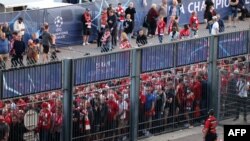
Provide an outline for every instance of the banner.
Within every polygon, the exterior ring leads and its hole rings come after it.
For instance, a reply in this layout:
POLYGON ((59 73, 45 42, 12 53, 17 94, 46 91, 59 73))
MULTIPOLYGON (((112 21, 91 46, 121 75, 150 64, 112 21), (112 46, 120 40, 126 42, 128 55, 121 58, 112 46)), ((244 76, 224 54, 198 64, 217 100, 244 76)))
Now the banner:
POLYGON ((95 56, 79 59, 74 60, 75 81, 75 85, 77 85, 89 83, 106 80, 129 76, 130 74, 130 51, 124 51, 126 52, 122 52, 111 54, 103 55, 99 56, 95 56))
POLYGON ((248 48, 248 31, 243 31, 241 32, 230 33, 223 35, 219 35, 218 40, 218 59, 227 58, 225 57, 230 57, 234 56, 247 54, 248 48))
POLYGON ((192 40, 184 41, 177 43, 177 61, 176 65, 179 66, 192 64, 207 61, 208 56, 208 52, 209 42, 208 38, 200 38, 202 39, 198 39, 192 40))
POLYGON ((164 45, 160 45, 147 48, 143 48, 142 51, 142 59, 141 63, 142 67, 142 72, 156 71, 157 70, 166 69, 174 67, 174 44, 168 44, 164 45))
POLYGON ((59 89, 61 88, 62 76, 62 64, 60 63, 53 63, 49 64, 34 66, 22 68, 6 70, 3 70, 2 73, 3 74, 2 79, 3 87, 2 98, 9 98, 27 95, 30 94, 37 93, 59 89))

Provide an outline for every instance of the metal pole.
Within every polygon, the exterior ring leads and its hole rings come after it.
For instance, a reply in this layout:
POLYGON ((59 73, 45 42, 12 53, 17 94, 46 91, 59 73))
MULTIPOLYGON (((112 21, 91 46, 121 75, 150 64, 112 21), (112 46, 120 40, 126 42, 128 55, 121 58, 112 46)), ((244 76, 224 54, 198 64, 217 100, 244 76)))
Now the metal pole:
MULTIPOLYGON (((220 90, 221 86, 221 71, 219 70, 217 71, 218 77, 218 83, 217 81, 218 85, 218 93, 217 108, 217 117, 216 117, 219 122, 220 120, 220 115, 221 111, 220 113, 221 109, 220 107, 221 103, 221 88, 220 90)), ((223 112, 225 112, 224 110, 223 112)))
MULTIPOLYGON (((210 39, 209 54, 209 58, 208 75, 208 90, 209 106, 207 106, 211 109, 212 108, 217 109, 218 107, 216 106, 217 104, 218 89, 218 77, 217 60, 217 56, 218 40, 218 36, 211 36, 210 39)), ((215 111, 217 111, 216 109, 215 111)))
POLYGON ((137 50, 133 49, 135 50, 131 50, 131 55, 132 53, 131 59, 132 63, 131 61, 132 66, 131 70, 131 79, 130 96, 130 103, 131 107, 130 112, 131 110, 130 119, 130 141, 137 141, 138 125, 139 106, 139 98, 140 82, 141 64, 141 50, 137 50))
POLYGON ((1 69, 0 72, 0 79, 1 77, 0 82, 0 91, 1 95, 0 93, 0 99, 3 99, 3 73, 1 69))
POLYGON ((63 60, 63 73, 62 77, 63 82, 62 82, 64 98, 63 96, 63 116, 64 114, 63 123, 63 129, 62 140, 65 141, 71 141, 72 139, 72 114, 73 94, 72 96, 73 90, 73 61, 70 59, 65 59, 67 60, 63 60))

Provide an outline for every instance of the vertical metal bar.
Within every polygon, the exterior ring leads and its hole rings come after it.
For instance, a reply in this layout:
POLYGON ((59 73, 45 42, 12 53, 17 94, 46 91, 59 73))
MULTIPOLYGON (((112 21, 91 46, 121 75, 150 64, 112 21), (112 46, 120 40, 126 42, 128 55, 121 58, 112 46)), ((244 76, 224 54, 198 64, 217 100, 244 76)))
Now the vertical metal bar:
POLYGON ((216 95, 218 91, 218 87, 217 82, 218 82, 217 71, 217 55, 218 49, 217 51, 218 45, 218 36, 212 36, 210 37, 209 52, 209 58, 208 75, 208 90, 209 98, 208 96, 209 102, 209 108, 218 108, 215 105, 217 104, 216 100, 216 95))
POLYGON ((174 43, 173 46, 173 55, 174 53, 173 58, 173 67, 175 71, 176 69, 176 68, 178 64, 177 59, 178 61, 178 53, 177 55, 178 51, 178 43, 174 43))
POLYGON ((72 139, 72 114, 73 94, 73 78, 73 60, 69 59, 63 60, 63 64, 62 62, 63 68, 63 75, 62 73, 63 81, 62 83, 63 87, 63 92, 64 96, 63 101, 63 113, 64 117, 63 122, 64 127, 63 128, 62 140, 65 141, 71 141, 72 139))
POLYGON ((132 60, 131 71, 131 79, 130 96, 130 103, 131 107, 130 112, 131 110, 130 119, 130 141, 137 141, 138 123, 139 107, 139 100, 140 82, 141 64, 141 50, 139 50, 133 49, 132 51, 131 49, 131 54, 132 54, 130 59, 132 60))
MULTIPOLYGON (((250 23, 249 26, 248 35, 247 39, 248 37, 247 44, 247 50, 249 54, 250 52, 250 23)), ((248 58, 248 57, 247 56, 247 58, 248 58)))
POLYGON ((3 73, 1 69, 0 71, 0 99, 4 98, 3 97, 3 73))
POLYGON ((217 97, 218 95, 217 106, 217 120, 220 121, 220 114, 221 108, 220 110, 221 100, 221 88, 220 90, 221 86, 221 71, 218 70, 217 73, 218 71, 217 75, 218 73, 218 93, 217 97))

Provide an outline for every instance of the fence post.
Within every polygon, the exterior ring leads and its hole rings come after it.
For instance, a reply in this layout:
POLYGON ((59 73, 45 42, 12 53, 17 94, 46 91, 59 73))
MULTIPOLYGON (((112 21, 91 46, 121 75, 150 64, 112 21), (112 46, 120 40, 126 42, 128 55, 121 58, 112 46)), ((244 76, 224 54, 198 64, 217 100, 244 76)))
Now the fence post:
POLYGON ((208 97, 209 101, 208 105, 209 109, 213 109, 212 108, 216 111, 216 115, 218 114, 217 112, 218 104, 217 106, 218 102, 217 100, 218 94, 218 82, 219 80, 218 75, 217 62, 218 47, 219 39, 218 41, 218 36, 212 36, 210 37, 209 48, 208 71, 208 97))
MULTIPOLYGON (((248 53, 250 53, 250 25, 249 23, 248 35, 247 48, 248 53)), ((249 57, 247 57, 247 61, 249 61, 249 57)))
POLYGON ((3 99, 3 73, 1 69, 0 72, 0 100, 3 99))
POLYGON ((62 84, 63 88, 63 116, 64 114, 63 123, 63 129, 62 140, 65 141, 71 141, 72 139, 72 107, 73 101, 72 103, 73 98, 73 94, 72 96, 73 90, 73 60, 71 59, 65 59, 67 60, 63 60, 63 65, 62 76, 63 80, 62 84))
POLYGON ((138 127, 138 126, 139 106, 139 100, 140 82, 141 64, 141 50, 134 49, 132 50, 131 51, 131 76, 130 74, 131 79, 130 96, 130 103, 131 107, 130 111, 130 141, 137 141, 138 127))

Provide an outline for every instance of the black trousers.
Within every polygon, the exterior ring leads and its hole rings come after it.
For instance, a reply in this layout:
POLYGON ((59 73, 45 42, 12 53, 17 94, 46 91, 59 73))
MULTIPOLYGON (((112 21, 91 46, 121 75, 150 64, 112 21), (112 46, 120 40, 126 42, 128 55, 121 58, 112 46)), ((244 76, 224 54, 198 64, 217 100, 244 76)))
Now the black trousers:
POLYGON ((247 98, 245 97, 241 97, 237 96, 236 101, 236 108, 237 106, 236 111, 236 116, 238 119, 240 112, 242 106, 243 108, 243 115, 245 119, 247 115, 247 98))
POLYGON ((217 139, 217 134, 212 133, 208 133, 205 137, 205 141, 216 141, 217 139))
POLYGON ((116 27, 111 31, 112 41, 112 45, 115 46, 117 45, 117 27, 116 27))
POLYGON ((148 34, 155 35, 156 30, 157 26, 157 25, 156 21, 151 21, 153 22, 150 22, 148 30, 148 34))
POLYGON ((241 12, 241 16, 240 17, 239 16, 240 20, 244 20, 246 17, 248 11, 247 10, 245 6, 243 5, 238 5, 238 9, 239 8, 241 12))
POLYGON ((23 56, 21 55, 14 55, 12 59, 11 58, 12 67, 17 67, 18 63, 20 66, 24 66, 23 63, 23 56))

